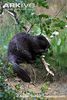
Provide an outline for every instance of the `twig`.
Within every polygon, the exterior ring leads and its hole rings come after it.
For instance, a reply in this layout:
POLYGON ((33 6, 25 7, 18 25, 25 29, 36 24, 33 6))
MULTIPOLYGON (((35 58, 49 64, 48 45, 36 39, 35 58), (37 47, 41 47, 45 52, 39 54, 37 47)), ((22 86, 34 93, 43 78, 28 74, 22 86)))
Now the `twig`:
POLYGON ((28 30, 27 33, 30 32, 31 28, 32 30, 33 25, 33 23, 28 30))
POLYGON ((54 75, 54 73, 50 70, 48 66, 49 65, 45 60, 43 55, 41 58, 42 62, 44 65, 48 73, 52 75, 53 77, 54 75))
POLYGON ((57 17, 64 8, 66 4, 66 2, 63 6, 57 13, 54 17, 55 19, 57 17))
POLYGON ((17 16, 17 13, 15 11, 11 10, 5 10, 16 20, 17 24, 19 24, 19 20, 17 16))

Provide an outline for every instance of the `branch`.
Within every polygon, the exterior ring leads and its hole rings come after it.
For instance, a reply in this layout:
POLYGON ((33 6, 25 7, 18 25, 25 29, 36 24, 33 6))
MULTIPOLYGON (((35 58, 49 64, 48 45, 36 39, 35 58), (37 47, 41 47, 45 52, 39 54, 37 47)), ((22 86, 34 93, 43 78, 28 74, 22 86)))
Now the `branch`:
POLYGON ((10 15, 15 18, 15 19, 18 25, 20 23, 18 17, 17 18, 17 13, 15 11, 11 10, 7 10, 10 15))
POLYGON ((63 6, 57 13, 54 17, 55 19, 57 17, 64 8, 66 6, 66 2, 63 6))
POLYGON ((30 32, 31 28, 32 30, 33 25, 33 23, 28 30, 27 33, 30 32))
POLYGON ((53 77, 54 75, 54 73, 49 69, 48 65, 49 65, 45 60, 43 54, 41 58, 43 64, 45 67, 48 73, 52 75, 53 77))
MULTIPOLYGON (((7 10, 8 13, 15 19, 17 24, 18 24, 19 26, 20 22, 18 18, 17 13, 13 10, 7 10)), ((22 26, 25 31, 27 31, 27 29, 24 25, 22 26)))

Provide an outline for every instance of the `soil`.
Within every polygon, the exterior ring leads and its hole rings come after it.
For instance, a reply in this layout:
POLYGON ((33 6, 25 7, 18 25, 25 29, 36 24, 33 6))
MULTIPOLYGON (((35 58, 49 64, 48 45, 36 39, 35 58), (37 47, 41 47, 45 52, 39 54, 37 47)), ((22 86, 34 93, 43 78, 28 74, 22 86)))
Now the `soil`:
MULTIPOLYGON (((31 83, 26 83, 22 81, 22 80, 17 77, 12 77, 14 78, 9 78, 4 81, 8 84, 8 85, 14 89, 16 89, 16 85, 19 84, 20 85, 20 89, 18 90, 19 94, 23 95, 22 94, 22 93, 30 90, 31 92, 31 89, 34 93, 38 94, 41 93, 41 87, 42 87, 44 83, 45 83, 47 82, 42 80, 41 78, 41 81, 39 77, 39 80, 38 78, 35 84, 34 85, 31 83)), ((58 95, 57 96, 63 95, 67 95, 67 75, 63 75, 65 76, 61 76, 58 81, 57 79, 52 82, 49 81, 49 77, 48 80, 49 82, 48 87, 48 88, 45 93, 46 96, 52 95, 51 96, 53 95, 54 96, 58 95)))
MULTIPOLYGON (((16 77, 15 80, 11 79, 7 79, 7 81, 6 81, 10 87, 11 86, 13 89, 17 89, 14 87, 18 84, 20 84, 20 91, 19 89, 20 92, 18 93, 22 95, 22 93, 28 90, 32 90, 33 92, 37 94, 41 93, 41 88, 43 84, 43 83, 40 84, 36 83, 35 86, 32 84, 24 83, 24 82, 20 80, 16 77)), ((54 96, 58 95, 57 96, 63 95, 67 95, 67 82, 62 81, 59 81, 57 82, 50 83, 49 87, 48 85, 48 89, 45 94, 47 96, 51 95, 52 96, 53 95, 54 96)))
POLYGON ((58 96, 63 95, 67 95, 67 75, 63 75, 59 78, 60 79, 51 83, 50 84, 46 93, 46 95, 57 95, 58 96))

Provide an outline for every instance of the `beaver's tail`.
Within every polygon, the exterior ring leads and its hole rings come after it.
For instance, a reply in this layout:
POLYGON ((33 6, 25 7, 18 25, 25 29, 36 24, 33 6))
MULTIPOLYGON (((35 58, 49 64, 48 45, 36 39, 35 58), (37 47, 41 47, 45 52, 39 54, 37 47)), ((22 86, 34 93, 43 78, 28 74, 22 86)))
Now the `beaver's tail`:
POLYGON ((19 65, 15 63, 12 63, 14 72, 17 73, 18 77, 19 77, 25 82, 30 82, 31 80, 27 72, 23 70, 23 69, 19 67, 19 65))

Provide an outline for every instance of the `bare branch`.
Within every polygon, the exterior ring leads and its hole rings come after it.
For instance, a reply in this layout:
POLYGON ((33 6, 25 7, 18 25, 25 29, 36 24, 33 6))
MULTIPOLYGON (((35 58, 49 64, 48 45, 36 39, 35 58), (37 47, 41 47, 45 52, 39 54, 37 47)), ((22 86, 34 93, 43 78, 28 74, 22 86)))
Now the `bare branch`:
POLYGON ((11 10, 7 10, 8 13, 16 20, 17 24, 19 24, 19 20, 15 11, 11 10))
POLYGON ((48 73, 52 75, 53 77, 54 75, 54 73, 49 69, 48 65, 49 65, 45 60, 43 54, 41 58, 43 64, 45 67, 48 73))
MULTIPOLYGON (((17 13, 13 10, 7 10, 8 13, 13 17, 16 22, 16 23, 21 25, 21 24, 18 18, 17 13)), ((28 33, 30 30, 32 26, 31 26, 29 30, 27 32, 27 27, 24 25, 22 25, 22 28, 28 33)))
POLYGON ((27 33, 30 32, 31 28, 32 30, 33 25, 33 23, 28 30, 27 33))

